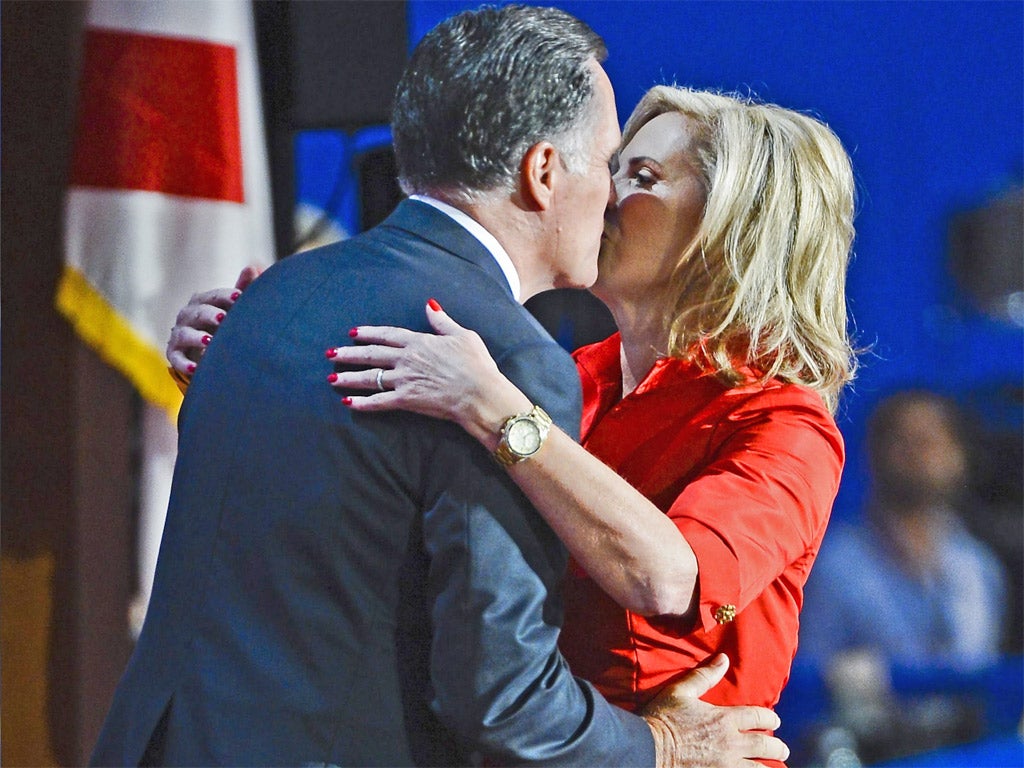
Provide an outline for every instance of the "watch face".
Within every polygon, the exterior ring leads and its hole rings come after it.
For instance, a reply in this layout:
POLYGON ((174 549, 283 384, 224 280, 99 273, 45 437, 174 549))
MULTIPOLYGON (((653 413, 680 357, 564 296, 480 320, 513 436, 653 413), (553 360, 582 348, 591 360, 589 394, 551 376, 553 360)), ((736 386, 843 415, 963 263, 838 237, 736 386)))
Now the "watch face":
POLYGON ((511 423, 507 433, 507 442, 510 449, 517 454, 523 456, 533 455, 539 448, 543 439, 538 426, 533 420, 524 418, 511 423))

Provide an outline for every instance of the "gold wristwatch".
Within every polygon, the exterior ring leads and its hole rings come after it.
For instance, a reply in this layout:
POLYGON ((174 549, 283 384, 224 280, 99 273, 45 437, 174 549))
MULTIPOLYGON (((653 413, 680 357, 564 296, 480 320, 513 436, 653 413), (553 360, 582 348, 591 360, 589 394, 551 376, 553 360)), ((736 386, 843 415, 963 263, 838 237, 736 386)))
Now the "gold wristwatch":
POLYGON ((504 423, 501 429, 501 436, 499 444, 493 455, 496 461, 505 467, 516 464, 536 454, 546 438, 552 424, 552 419, 543 409, 535 405, 530 411, 511 416, 504 423))

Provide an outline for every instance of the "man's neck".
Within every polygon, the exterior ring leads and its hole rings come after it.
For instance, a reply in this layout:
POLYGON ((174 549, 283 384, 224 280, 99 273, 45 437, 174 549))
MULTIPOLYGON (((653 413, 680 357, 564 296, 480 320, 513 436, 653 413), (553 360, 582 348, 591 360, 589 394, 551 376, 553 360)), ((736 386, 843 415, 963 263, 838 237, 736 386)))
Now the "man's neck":
POLYGON ((530 213, 523 210, 506 196, 497 196, 492 199, 477 203, 464 203, 441 199, 446 203, 468 215, 495 237, 512 261, 520 280, 519 300, 524 303, 535 294, 554 288, 552 277, 544 267, 538 223, 530 213))
POLYGON ((438 209, 468 231, 475 238, 482 244, 495 260, 504 275, 511 293, 516 300, 521 302, 521 282, 518 271, 508 252, 497 238, 482 224, 467 212, 453 205, 449 202, 430 196, 417 194, 411 196, 411 199, 427 204, 438 209))

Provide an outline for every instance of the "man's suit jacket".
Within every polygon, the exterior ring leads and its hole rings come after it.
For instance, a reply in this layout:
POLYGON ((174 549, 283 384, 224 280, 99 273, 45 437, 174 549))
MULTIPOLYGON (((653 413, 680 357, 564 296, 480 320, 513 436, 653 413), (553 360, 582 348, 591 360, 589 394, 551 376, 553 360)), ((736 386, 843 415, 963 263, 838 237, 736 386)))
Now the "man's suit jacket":
POLYGON ((179 421, 179 455, 149 613, 92 758, 94 764, 322 764, 353 765, 466 764, 478 754, 495 763, 653 765, 653 743, 645 722, 608 704, 589 684, 573 678, 556 645, 562 615, 557 591, 567 560, 561 544, 485 450, 454 425, 406 413, 356 414, 325 381, 332 368, 323 351, 359 324, 395 324, 426 330, 424 302, 435 296, 456 320, 480 332, 502 370, 571 434, 578 433, 579 384, 571 361, 512 296, 496 263, 479 242, 448 217, 424 203, 406 200, 386 222, 361 236, 278 262, 249 288, 224 321, 192 382, 179 421))

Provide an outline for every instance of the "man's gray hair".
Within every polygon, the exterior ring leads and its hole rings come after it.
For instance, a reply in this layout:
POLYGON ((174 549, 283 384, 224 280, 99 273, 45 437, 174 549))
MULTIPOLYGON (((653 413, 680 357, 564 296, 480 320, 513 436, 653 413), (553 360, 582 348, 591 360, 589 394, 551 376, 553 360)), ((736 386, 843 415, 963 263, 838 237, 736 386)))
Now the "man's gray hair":
POLYGON ((544 139, 554 143, 570 173, 583 172, 593 119, 594 76, 589 61, 603 62, 607 51, 601 38, 583 22, 558 9, 515 5, 498 8, 485 7, 450 17, 428 33, 414 51, 397 88, 392 120, 392 132, 401 186, 406 193, 430 194, 454 200, 472 201, 498 190, 512 190, 515 185, 522 157, 529 147, 544 139))

